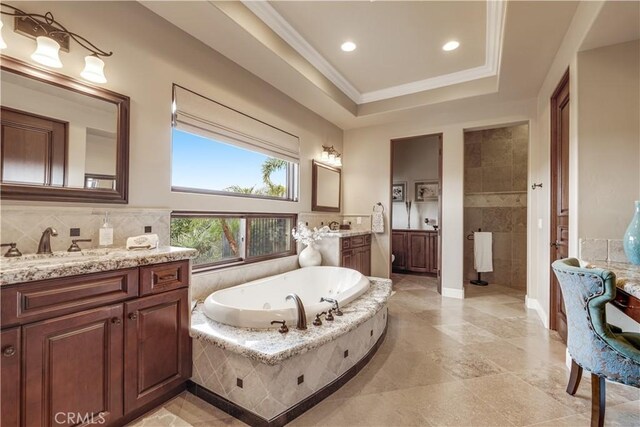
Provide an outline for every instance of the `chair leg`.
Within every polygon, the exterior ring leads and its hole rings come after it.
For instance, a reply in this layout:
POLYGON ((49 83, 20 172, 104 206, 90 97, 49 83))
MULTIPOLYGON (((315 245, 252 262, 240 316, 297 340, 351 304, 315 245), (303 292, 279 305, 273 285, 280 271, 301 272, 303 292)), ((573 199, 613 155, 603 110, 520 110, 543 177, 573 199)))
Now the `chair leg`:
POLYGON ((566 392, 571 395, 575 395, 579 386, 583 371, 582 367, 580 367, 572 358, 570 376, 568 385, 567 386, 566 392))
POLYGON ((591 419, 591 427, 603 427, 604 425, 605 412, 606 394, 606 385, 604 377, 600 377, 591 373, 592 400, 591 419))

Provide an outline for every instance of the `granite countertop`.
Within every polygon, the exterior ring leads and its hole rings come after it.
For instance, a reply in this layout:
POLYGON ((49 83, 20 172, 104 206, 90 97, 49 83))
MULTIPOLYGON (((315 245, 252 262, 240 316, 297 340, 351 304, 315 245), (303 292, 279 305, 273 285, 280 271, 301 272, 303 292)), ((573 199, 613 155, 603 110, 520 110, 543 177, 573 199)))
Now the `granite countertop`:
POLYGON ((323 238, 328 237, 341 237, 339 238, 347 237, 351 237, 363 235, 368 235, 372 233, 370 230, 361 231, 355 230, 341 230, 339 231, 332 231, 326 234, 323 238))
POLYGON ((388 279, 370 278, 371 284, 370 288, 359 298, 342 308, 343 316, 336 316, 333 322, 324 321, 322 326, 317 327, 309 324, 307 330, 302 331, 295 329, 295 325, 290 325, 289 333, 283 334, 279 333, 277 329, 253 329, 232 327, 209 319, 204 313, 202 303, 197 304, 192 313, 190 333, 193 338, 204 340, 226 350, 237 353, 256 361, 271 365, 275 365, 287 359, 318 347, 339 337, 356 328, 374 316, 380 309, 384 307, 392 292, 392 281, 388 279))
POLYGON ((432 228, 430 229, 419 229, 413 228, 415 229, 397 228, 393 228, 392 231, 407 232, 429 232, 434 233, 438 231, 438 230, 432 228))
POLYGON ((625 291, 636 298, 640 299, 640 265, 635 265, 630 263, 614 262, 594 262, 594 267, 602 268, 613 271, 616 275, 617 281, 617 287, 625 291))
POLYGON ((194 249, 165 246, 154 249, 136 250, 128 250, 124 248, 90 249, 72 253, 66 252, 55 252, 49 255, 26 254, 21 257, 0 259, 0 286, 5 285, 70 276, 121 269, 193 258, 198 252, 194 249))

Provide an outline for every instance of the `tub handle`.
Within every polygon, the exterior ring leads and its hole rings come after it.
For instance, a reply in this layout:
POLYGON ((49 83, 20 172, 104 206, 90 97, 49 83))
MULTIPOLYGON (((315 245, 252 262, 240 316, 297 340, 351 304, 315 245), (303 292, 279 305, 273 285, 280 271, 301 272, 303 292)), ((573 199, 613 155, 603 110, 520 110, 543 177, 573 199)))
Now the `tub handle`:
POLYGON ((271 320, 271 325, 276 324, 281 324, 281 327, 277 330, 282 334, 287 333, 289 330, 286 324, 286 321, 284 320, 280 321, 276 320, 272 321, 271 320))
MULTIPOLYGON (((343 312, 340 310, 338 301, 334 299, 325 297, 321 297, 320 302, 327 302, 332 303, 334 307, 333 310, 337 316, 342 316, 343 312)), ((327 320, 329 320, 328 317, 327 320)))
POLYGON ((323 312, 316 314, 316 317, 314 321, 313 320, 313 325, 316 326, 321 326, 322 324, 321 316, 326 314, 327 313, 323 311, 323 312))

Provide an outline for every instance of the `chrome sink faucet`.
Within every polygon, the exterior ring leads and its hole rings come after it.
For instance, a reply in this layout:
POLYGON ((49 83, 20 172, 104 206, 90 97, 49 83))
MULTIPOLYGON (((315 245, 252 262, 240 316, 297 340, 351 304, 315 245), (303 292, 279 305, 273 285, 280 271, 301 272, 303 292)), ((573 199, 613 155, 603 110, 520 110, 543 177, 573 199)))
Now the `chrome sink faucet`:
POLYGON ((296 328, 300 330, 307 330, 306 313, 302 301, 298 295, 294 293, 290 293, 292 294, 287 295, 285 299, 287 300, 292 299, 295 301, 298 316, 296 328))
POLYGON ((58 234, 56 230, 51 227, 47 227, 43 232, 38 246, 37 254, 52 254, 50 239, 51 236, 57 236, 58 234))

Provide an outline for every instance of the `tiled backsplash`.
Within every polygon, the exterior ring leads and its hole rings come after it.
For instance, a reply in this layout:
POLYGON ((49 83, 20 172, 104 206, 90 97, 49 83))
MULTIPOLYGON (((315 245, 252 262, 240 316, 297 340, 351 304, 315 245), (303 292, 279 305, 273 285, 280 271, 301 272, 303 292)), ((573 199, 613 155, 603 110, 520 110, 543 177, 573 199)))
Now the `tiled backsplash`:
POLYGON ((99 229, 103 222, 105 211, 109 211, 109 220, 114 230, 114 247, 125 247, 127 237, 145 234, 145 227, 150 226, 153 233, 158 234, 160 241, 160 245, 169 245, 170 210, 165 209, 108 208, 92 207, 51 207, 16 205, 1 207, 1 233, 0 238, 2 243, 15 242, 22 253, 35 253, 42 233, 48 227, 52 227, 57 230, 58 236, 50 238, 53 251, 63 251, 68 249, 72 239, 92 239, 91 242, 80 244, 84 248, 98 248, 98 235, 99 229), (80 228, 80 236, 70 237, 70 228, 80 228))
POLYGON ((629 262, 624 252, 623 245, 623 241, 620 239, 600 239, 580 238, 580 252, 579 257, 584 260, 589 261, 629 262))

